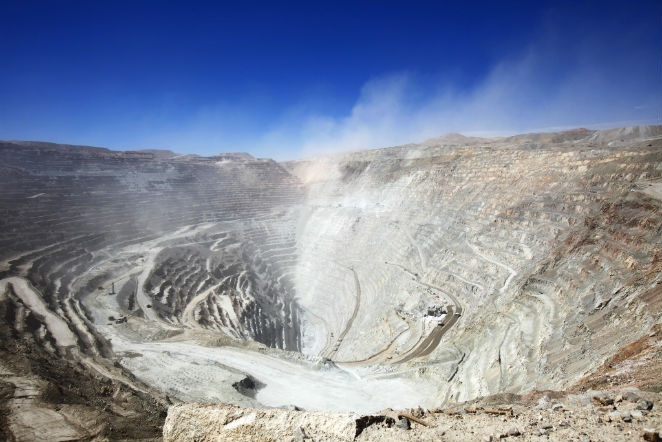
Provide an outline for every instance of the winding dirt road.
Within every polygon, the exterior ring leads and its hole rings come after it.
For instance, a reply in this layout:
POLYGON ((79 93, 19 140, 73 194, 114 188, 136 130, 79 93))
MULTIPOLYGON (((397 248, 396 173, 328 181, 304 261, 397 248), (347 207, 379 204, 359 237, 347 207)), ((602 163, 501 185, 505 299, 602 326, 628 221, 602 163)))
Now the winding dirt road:
POLYGON ((447 319, 442 326, 436 326, 428 336, 415 348, 411 351, 403 358, 397 361, 399 363, 406 362, 415 358, 428 355, 439 345, 440 341, 444 335, 458 320, 461 314, 461 309, 456 311, 449 305, 447 319))
MULTIPOLYGON (((443 290, 439 287, 420 281, 418 274, 413 272, 401 265, 387 262, 386 263, 400 268, 415 279, 417 283, 440 292, 446 296, 453 302, 454 306, 449 306, 447 315, 443 325, 435 327, 428 336, 422 339, 399 359, 392 362, 397 363, 406 362, 415 358, 429 355, 439 344, 446 332, 452 328, 454 324, 458 321, 463 311, 462 307, 457 298, 443 290)), ((395 345, 396 340, 405 332, 411 328, 408 328, 397 335, 385 348, 363 360, 337 362, 346 365, 369 365, 375 363, 382 362, 383 356, 389 352, 395 345)), ((335 355, 339 346, 350 327, 358 311, 358 307, 360 298, 360 287, 356 273, 353 269, 351 269, 354 273, 357 290, 357 303, 353 315, 342 334, 339 338, 331 354, 335 355)))
POLYGON ((344 329, 338 337, 334 346, 327 356, 329 359, 333 359, 335 356, 346 335, 351 328, 359 310, 361 298, 361 289, 359 280, 356 271, 353 267, 348 267, 353 273, 355 283, 356 295, 356 299, 355 306, 353 312, 344 329))
POLYGON ((392 353, 396 346, 397 340, 405 333, 411 330, 410 320, 406 318, 407 324, 408 322, 407 328, 403 330, 395 336, 387 346, 381 350, 366 358, 361 360, 349 361, 335 361, 339 364, 348 365, 369 365, 381 362, 388 358, 384 357, 392 353))

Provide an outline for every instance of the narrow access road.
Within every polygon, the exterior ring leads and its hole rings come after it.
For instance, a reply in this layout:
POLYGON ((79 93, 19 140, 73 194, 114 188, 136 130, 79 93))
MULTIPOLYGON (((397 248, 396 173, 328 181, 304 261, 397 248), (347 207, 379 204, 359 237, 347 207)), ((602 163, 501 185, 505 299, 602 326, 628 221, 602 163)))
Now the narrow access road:
MULTIPOLYGON (((457 298, 443 290, 439 287, 420 281, 419 275, 398 264, 386 262, 386 264, 393 265, 400 268, 411 276, 420 284, 438 291, 445 295, 453 302, 454 306, 449 306, 447 315, 443 326, 437 326, 432 330, 428 336, 421 340, 408 352, 400 359, 393 363, 402 363, 418 357, 429 355, 439 344, 445 334, 459 319, 463 311, 462 307, 457 298)), ((374 363, 381 362, 382 356, 394 346, 396 341, 407 329, 396 336, 387 347, 382 350, 363 360, 338 362, 347 365, 368 365, 374 363)), ((354 271, 357 287, 357 295, 360 295, 360 286, 358 286, 358 279, 354 271)), ((348 326, 343 333, 343 338, 349 328, 348 326)), ((358 300, 354 314, 358 311, 358 300)), ((351 325, 352 318, 348 325, 351 325)), ((337 344, 335 350, 337 352, 337 344)))
POLYGON ((509 274, 503 285, 499 290, 500 293, 504 293, 506 289, 513 279, 518 273, 512 268, 501 262, 489 257, 484 254, 474 245, 465 240, 468 247, 476 254, 485 260, 489 262, 505 269, 509 274))
POLYGON ((413 276, 417 283, 438 291, 448 297, 454 303, 454 308, 449 306, 445 322, 443 326, 436 326, 431 333, 409 352, 405 354, 403 358, 395 362, 397 363, 406 362, 415 358, 428 355, 437 347, 445 333, 456 323, 462 314, 463 310, 461 305, 456 297, 436 286, 420 281, 419 276, 400 265, 396 264, 391 264, 399 267, 409 274, 413 276))
MULTIPOLYGON (((459 301, 454 296, 437 286, 424 282, 420 280, 420 276, 416 273, 399 264, 389 262, 385 262, 385 264, 394 266, 399 268, 409 275, 418 283, 432 289, 438 291, 451 300, 455 304, 457 309, 462 310, 459 301)), ((467 283, 475 286, 479 287, 484 290, 482 286, 476 283, 473 283, 457 276, 457 275, 450 273, 455 277, 462 280, 467 283)))
POLYGON ((211 292, 221 286, 231 276, 226 276, 221 282, 209 288, 195 296, 186 306, 182 314, 182 318, 183 322, 190 325, 195 328, 201 328, 199 323, 195 319, 194 315, 194 311, 198 304, 204 300, 209 296, 211 292))
POLYGON ((405 362, 418 357, 429 355, 439 344, 444 335, 458 320, 461 314, 461 309, 456 311, 451 307, 449 305, 447 319, 443 326, 436 326, 433 330, 423 342, 415 349, 397 362, 405 362))
POLYGON ((355 283, 356 295, 356 300, 354 310, 343 331, 338 337, 334 346, 329 353, 327 357, 332 360, 335 356, 346 335, 351 328, 359 310, 361 298, 361 289, 360 284, 357 273, 353 267, 348 267, 353 273, 355 283))
POLYGON ((407 328, 403 330, 395 336, 387 346, 381 350, 366 358, 361 360, 349 361, 335 361, 339 364, 348 365, 369 365, 381 362, 393 351, 396 346, 396 342, 402 335, 410 330, 411 326, 409 322, 407 322, 407 328))

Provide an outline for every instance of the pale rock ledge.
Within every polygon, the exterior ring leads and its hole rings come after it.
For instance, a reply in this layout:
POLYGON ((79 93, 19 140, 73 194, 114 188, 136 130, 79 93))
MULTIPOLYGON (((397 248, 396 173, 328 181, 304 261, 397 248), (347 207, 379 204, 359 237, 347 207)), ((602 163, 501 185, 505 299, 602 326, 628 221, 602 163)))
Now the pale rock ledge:
POLYGON ((163 438, 164 442, 175 441, 181 442, 190 441, 202 442, 207 441, 287 441, 311 439, 317 441, 352 441, 369 425, 390 419, 383 415, 368 416, 355 413, 287 410, 283 409, 267 409, 245 408, 227 404, 206 404, 189 403, 175 405, 169 408, 167 417, 163 429, 163 438))

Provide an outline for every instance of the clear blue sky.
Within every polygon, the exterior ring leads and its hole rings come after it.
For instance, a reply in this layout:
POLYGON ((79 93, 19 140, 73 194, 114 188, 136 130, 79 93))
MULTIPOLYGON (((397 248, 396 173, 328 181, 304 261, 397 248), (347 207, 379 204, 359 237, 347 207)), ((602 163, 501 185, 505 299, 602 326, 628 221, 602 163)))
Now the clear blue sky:
POLYGON ((662 1, 627 2, 471 2, 337 2, 177 2, 132 0, 128 1, 42 2, 0 1, 0 139, 27 139, 102 146, 121 149, 160 148, 205 155, 229 151, 246 151, 258 156, 286 159, 317 152, 383 146, 421 140, 451 131, 490 135, 581 126, 600 127, 660 123, 662 91, 662 1))

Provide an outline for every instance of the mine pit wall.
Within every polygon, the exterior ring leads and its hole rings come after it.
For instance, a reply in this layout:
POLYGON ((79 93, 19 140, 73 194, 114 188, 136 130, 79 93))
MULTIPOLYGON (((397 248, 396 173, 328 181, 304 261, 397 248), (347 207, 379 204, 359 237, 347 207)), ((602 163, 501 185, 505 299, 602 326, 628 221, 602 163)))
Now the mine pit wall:
MULTIPOLYGON (((1 186, 0 205, 3 214, 0 227, 0 261, 5 260, 0 274, 3 278, 14 275, 26 277, 42 295, 49 309, 62 316, 77 335, 82 350, 91 354, 107 354, 108 343, 99 335, 80 301, 101 286, 108 291, 115 271, 128 271, 144 263, 146 247, 155 246, 165 249, 159 256, 166 256, 170 250, 176 259, 156 265, 153 272, 168 271, 172 278, 149 294, 159 315, 171 323, 187 327, 221 328, 228 315, 237 319, 225 329, 231 336, 262 342, 266 345, 296 350, 300 348, 299 313, 286 272, 293 262, 295 209, 302 197, 298 181, 271 160, 257 160, 249 156, 228 158, 172 157, 160 158, 151 153, 114 152, 103 149, 35 143, 5 143, 0 145, 1 186), (209 298, 200 300, 192 316, 194 324, 186 324, 181 316, 187 302, 210 287, 209 298), (213 226, 201 234, 181 234, 173 241, 160 244, 159 240, 185 227, 202 224, 213 226), (222 295, 230 298, 231 313, 223 312, 211 298, 222 295), (214 266, 203 260, 215 254, 220 257, 232 256, 233 264, 215 261, 214 266), (234 244, 216 243, 219 235, 233 237, 234 244), (218 285, 219 278, 229 275, 235 280, 218 285), (188 248, 177 243, 188 240, 198 245, 188 248), (241 251, 223 249, 240 245, 241 251)), ((136 313, 135 289, 122 295, 126 314, 136 313)), ((128 281, 137 282, 135 273, 128 281)))
POLYGON ((286 163, 285 167, 307 184, 308 196, 296 234, 300 263, 296 268, 296 292, 302 307, 319 320, 305 332, 327 334, 312 339, 304 337, 304 352, 330 354, 338 361, 362 360, 387 348, 404 353, 430 332, 419 326, 426 306, 436 303, 451 304, 450 294, 463 306, 463 317, 430 356, 409 362, 448 387, 441 400, 465 400, 492 393, 567 388, 592 371, 621 346, 644 335, 660 319, 661 289, 661 242, 660 195, 645 190, 660 183, 662 164, 662 140, 585 142, 560 138, 555 145, 525 138, 469 148, 442 146, 422 147, 414 156, 410 147, 361 152, 317 160, 286 163), (338 346, 338 337, 348 322, 357 297, 350 270, 357 272, 361 293, 358 315, 338 346), (417 318, 413 325, 403 317, 417 318))
POLYGON ((237 224, 238 230, 223 238, 223 245, 217 245, 214 251, 203 246, 211 242, 198 237, 195 247, 185 246, 173 246, 162 250, 156 258, 153 269, 143 286, 152 300, 152 307, 160 317, 172 323, 184 325, 197 324, 205 328, 216 330, 239 339, 254 340, 271 347, 300 351, 299 309, 292 297, 293 290, 287 278, 281 276, 287 269, 285 261, 270 263, 260 246, 246 240, 246 232, 241 231, 245 226, 237 224))
MULTIPOLYGON (((137 322, 153 309, 141 306, 137 294, 154 268, 148 267, 151 255, 167 257, 170 252, 195 268, 186 275, 179 267, 168 295, 177 309, 158 309, 160 297, 148 298, 169 328, 201 328, 290 350, 300 349, 299 312, 287 274, 293 262, 296 209, 302 198, 299 182, 274 162, 246 157, 231 158, 159 157, 152 154, 113 152, 103 149, 33 144, 0 143, 0 279, 3 283, 0 292, 0 369, 3 379, 21 386, 13 392, 19 399, 3 396, 0 407, 9 420, 0 420, 1 433, 29 441, 48 432, 49 436, 88 439, 98 436, 121 440, 159 437, 169 398, 136 378, 117 357, 107 336, 99 332, 100 326, 124 327, 128 317, 137 322), (119 314, 110 319, 93 308, 94 298, 109 293, 114 281, 119 314), (209 286, 227 275, 232 265, 244 272, 244 284, 209 286), (16 284, 29 286, 42 310, 36 310, 16 293, 16 284), (72 341, 59 341, 47 314, 60 318, 72 341), (183 318, 183 303, 201 294, 200 301, 191 307, 191 317, 183 318), (221 317, 236 319, 223 330, 221 317), (224 257, 234 257, 226 266, 224 257), (97 426, 90 422, 108 422, 97 426)), ((161 271, 177 267, 174 262, 167 262, 161 271)))
MULTIPOLYGON (((96 327, 108 321, 86 306, 91 295, 107 291, 114 280, 123 316, 152 314, 169 327, 196 328, 340 361, 359 361, 375 355, 384 364, 394 363, 392 376, 425 376, 440 390, 439 401, 462 400, 493 393, 569 387, 596 368, 620 347, 645 335, 661 319, 660 196, 649 189, 661 183, 662 145, 660 138, 622 142, 598 133, 567 138, 524 137, 473 146, 418 146, 376 150, 283 165, 241 156, 206 158, 118 152, 89 148, 46 148, 42 145, 0 143, 0 279, 19 277, 30 282, 49 311, 63 319, 76 342, 75 348, 59 347, 45 319, 20 300, 12 284, 0 294, 3 344, 0 351, 25 359, 33 356, 16 348, 39 348, 39 358, 19 363, 36 366, 57 360, 112 361, 112 346, 96 327), (408 358, 437 323, 422 319, 431 308, 461 306, 462 316, 427 356, 408 358)), ((120 368, 104 365, 105 371, 91 375, 136 381, 120 368)))

